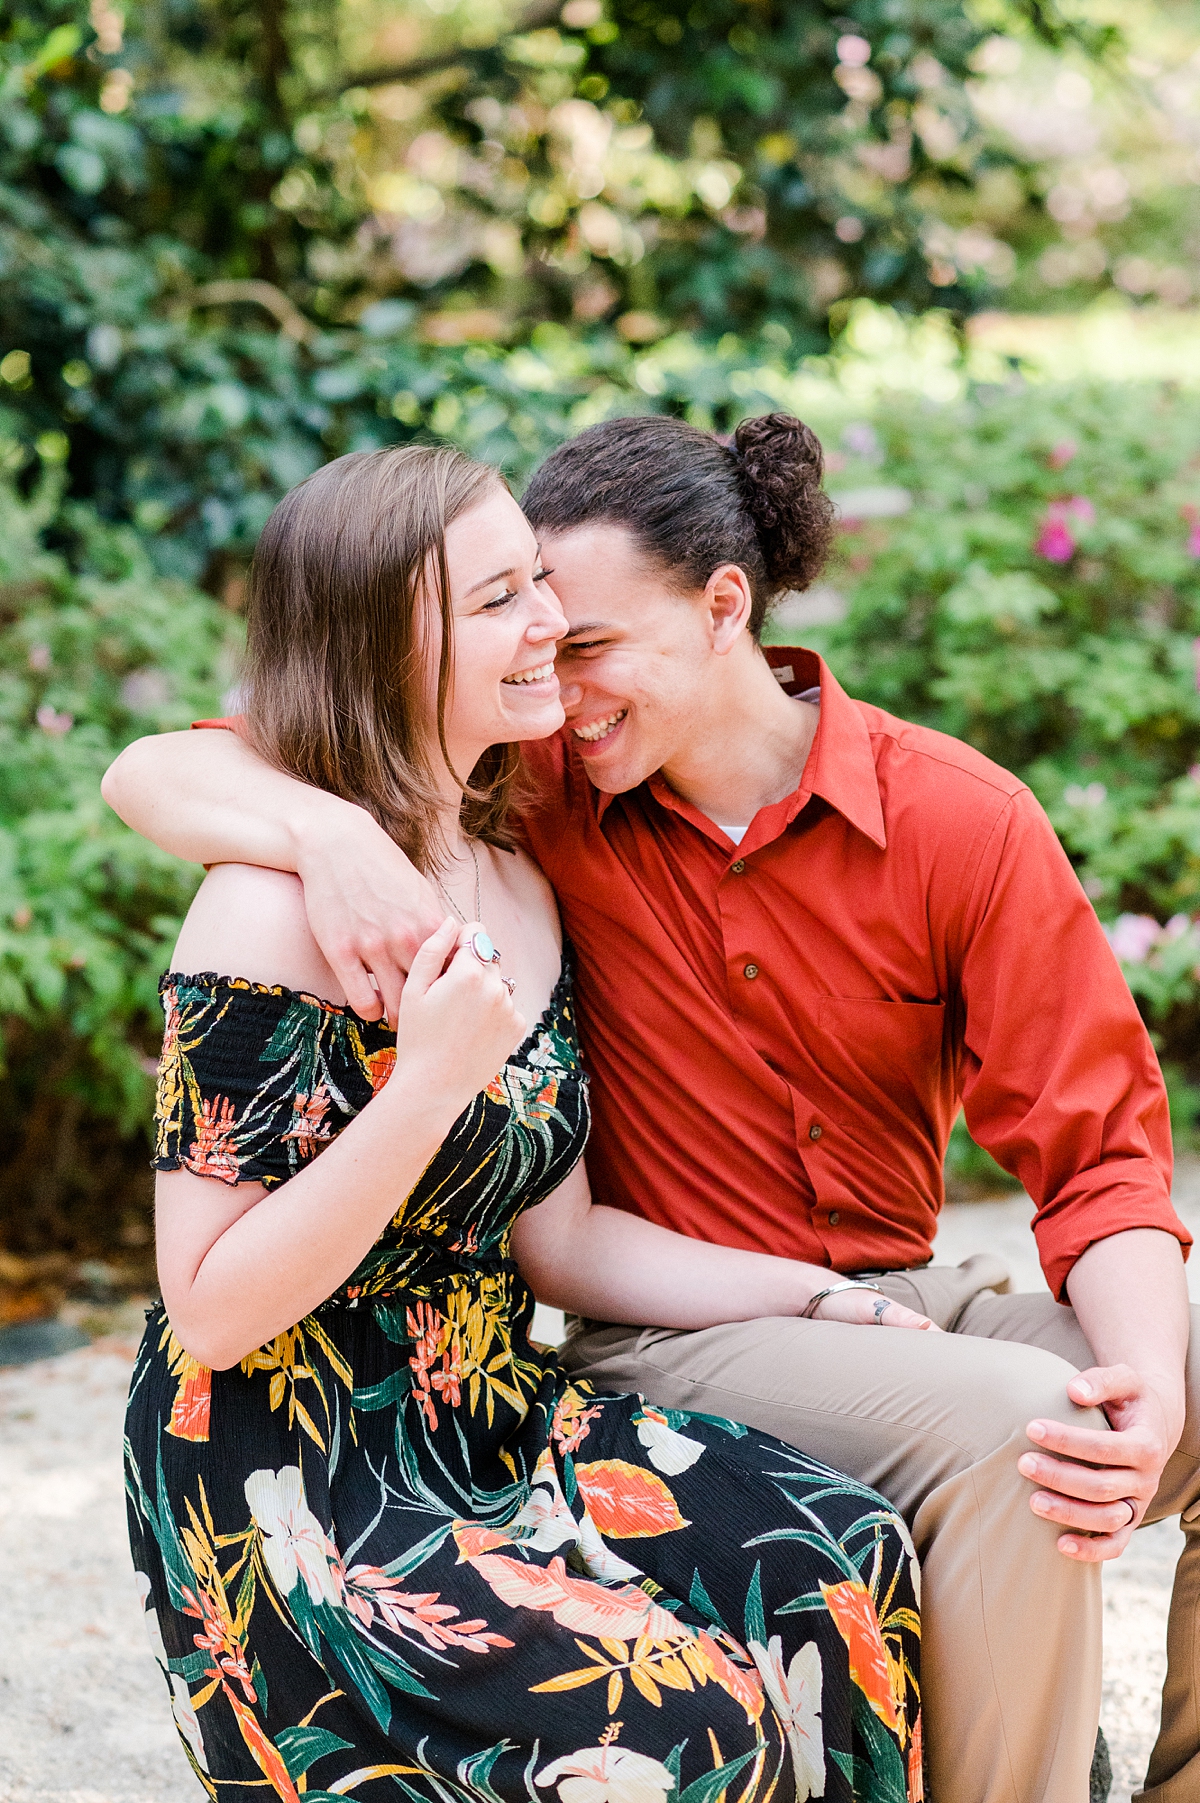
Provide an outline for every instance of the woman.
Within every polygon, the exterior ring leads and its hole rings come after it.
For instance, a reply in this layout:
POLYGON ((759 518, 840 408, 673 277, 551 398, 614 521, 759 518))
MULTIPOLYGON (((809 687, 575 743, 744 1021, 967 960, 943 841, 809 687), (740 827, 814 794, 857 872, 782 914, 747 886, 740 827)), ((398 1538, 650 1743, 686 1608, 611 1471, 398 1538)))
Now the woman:
MULTIPOLYGON (((588 1106, 554 904, 540 873, 510 845, 504 821, 518 742, 561 726, 553 646, 565 627, 528 525, 497 475, 448 450, 405 449, 342 457, 290 493, 269 521, 254 562, 246 712, 250 741, 275 766, 368 809, 433 879, 447 916, 414 961, 393 1029, 354 1014, 309 929, 296 878, 230 865, 209 874, 185 923, 162 994, 167 1021, 158 1092, 157 1232, 163 1304, 152 1311, 131 1386, 127 1447, 132 1547, 148 1615, 192 1766, 213 1797, 377 1795, 638 1802, 921 1796, 915 1556, 905 1527, 879 1497, 761 1434, 570 1384, 555 1357, 528 1340, 533 1301, 509 1255, 518 1214, 525 1245, 590 1211, 582 1163, 588 1106)), ((829 1274, 796 1267, 796 1312, 824 1293, 829 1274)), ((652 1237, 666 1261, 677 1237, 631 1221, 644 1260, 652 1237)), ((740 1271, 787 1262, 726 1253, 740 1271)), ((605 1240, 619 1254, 620 1217, 605 1240)))

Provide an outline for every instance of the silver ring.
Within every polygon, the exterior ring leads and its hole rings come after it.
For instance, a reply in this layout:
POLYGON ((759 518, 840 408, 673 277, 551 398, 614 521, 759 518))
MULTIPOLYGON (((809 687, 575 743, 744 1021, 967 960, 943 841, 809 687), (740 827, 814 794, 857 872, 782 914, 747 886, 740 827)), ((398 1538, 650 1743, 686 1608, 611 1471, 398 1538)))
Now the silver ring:
POLYGON ((510 998, 514 995, 516 985, 515 980, 501 975, 501 980, 507 990, 510 998))
MULTIPOLYGON (((1119 1499, 1126 1503, 1130 1510, 1130 1519, 1126 1526, 1133 1526, 1137 1519, 1137 1506, 1131 1498, 1127 1498, 1119 1499)), ((1115 1531, 1121 1531, 1120 1529, 1115 1531)))
POLYGON ((469 946, 477 960, 485 966, 500 963, 501 956, 490 937, 484 930, 480 929, 473 933, 468 941, 469 946))
POLYGON ((882 1295, 875 1304, 873 1310, 874 1324, 879 1326, 883 1325, 882 1316, 891 1305, 892 1299, 882 1295))

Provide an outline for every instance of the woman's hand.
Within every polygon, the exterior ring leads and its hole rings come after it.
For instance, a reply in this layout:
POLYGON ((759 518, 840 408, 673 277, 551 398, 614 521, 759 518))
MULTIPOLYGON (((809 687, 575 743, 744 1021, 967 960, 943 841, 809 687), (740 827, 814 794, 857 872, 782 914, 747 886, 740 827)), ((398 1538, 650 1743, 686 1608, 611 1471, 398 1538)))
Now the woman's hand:
POLYGON ((525 1035, 527 1027, 495 965, 483 965, 471 948, 470 935, 483 929, 471 922, 463 929, 449 916, 415 953, 399 1004, 397 1027, 397 1065, 392 1079, 402 1090, 413 1080, 428 1094, 445 1094, 460 1101, 460 1112, 493 1078, 525 1035), (463 934, 466 940, 454 949, 463 934))
POLYGON ((821 1321, 834 1321, 850 1324, 872 1325, 936 1332, 944 1331, 929 1318, 897 1302, 889 1300, 877 1320, 875 1310, 884 1297, 873 1290, 856 1288, 840 1291, 819 1303, 812 1318, 821 1321))

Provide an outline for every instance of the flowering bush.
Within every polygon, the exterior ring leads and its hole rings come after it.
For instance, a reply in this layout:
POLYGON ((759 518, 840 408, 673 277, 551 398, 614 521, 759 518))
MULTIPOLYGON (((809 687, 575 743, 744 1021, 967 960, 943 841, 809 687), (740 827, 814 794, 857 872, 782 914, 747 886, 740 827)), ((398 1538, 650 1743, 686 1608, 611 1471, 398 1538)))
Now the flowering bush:
POLYGON ((830 576, 832 588, 784 609, 777 633, 817 643, 849 690, 904 716, 957 735, 1025 778, 1043 803, 1105 925, 1136 997, 1153 1030, 1182 1119, 1195 1114, 1190 1079, 1200 1075, 1200 694, 1197 693, 1197 635, 1200 634, 1200 412, 1192 396, 1125 388, 979 390, 962 402, 935 409, 919 401, 885 399, 868 419, 828 426, 843 515, 864 516, 860 495, 893 496, 865 516, 846 519, 830 576), (803 632, 805 606, 820 623, 803 632))

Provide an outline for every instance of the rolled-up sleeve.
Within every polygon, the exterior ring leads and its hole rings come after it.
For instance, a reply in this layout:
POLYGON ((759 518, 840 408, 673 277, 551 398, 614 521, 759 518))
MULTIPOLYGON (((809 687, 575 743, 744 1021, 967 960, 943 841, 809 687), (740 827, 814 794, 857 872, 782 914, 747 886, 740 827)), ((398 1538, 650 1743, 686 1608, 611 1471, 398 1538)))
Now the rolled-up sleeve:
POLYGON ((1086 896, 1042 809, 1028 790, 1019 791, 999 816, 977 866, 963 907, 960 976, 963 1023, 962 1093, 967 1123, 975 1140, 1024 1185, 1036 1204, 1034 1228, 1046 1281, 1056 1298, 1066 1302, 1066 1281, 1075 1262, 1092 1243, 1130 1229, 1151 1228, 1171 1233, 1187 1252, 1192 1240, 1171 1204, 1172 1151, 1167 1097, 1155 1053, 1120 968, 1086 896))

